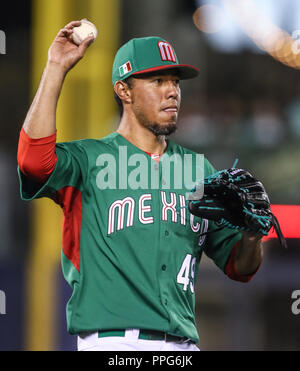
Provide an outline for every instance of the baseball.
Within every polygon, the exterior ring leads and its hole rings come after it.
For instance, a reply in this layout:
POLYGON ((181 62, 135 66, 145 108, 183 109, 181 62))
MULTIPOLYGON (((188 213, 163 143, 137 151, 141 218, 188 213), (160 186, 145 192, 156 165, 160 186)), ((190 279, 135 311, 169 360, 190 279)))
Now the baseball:
POLYGON ((97 37, 98 33, 97 29, 94 24, 86 20, 81 20, 81 25, 73 28, 73 33, 71 37, 73 41, 76 45, 80 45, 83 40, 90 36, 94 36, 94 41, 97 37))

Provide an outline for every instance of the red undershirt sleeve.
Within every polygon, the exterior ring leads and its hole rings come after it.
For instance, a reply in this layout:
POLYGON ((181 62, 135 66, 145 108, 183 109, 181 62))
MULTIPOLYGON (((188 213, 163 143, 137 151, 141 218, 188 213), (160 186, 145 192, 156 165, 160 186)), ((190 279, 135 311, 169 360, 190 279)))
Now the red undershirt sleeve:
POLYGON ((45 182, 51 174, 55 167, 57 161, 57 157, 55 153, 56 137, 56 132, 53 134, 47 137, 35 139, 29 137, 26 133, 22 127, 20 134, 18 146, 17 160, 20 169, 23 174, 34 179, 39 182, 45 182))
POLYGON ((240 242, 238 241, 234 246, 232 250, 229 258, 226 265, 225 270, 226 275, 230 278, 237 281, 244 282, 249 282, 253 277, 258 270, 261 264, 259 264, 259 265, 255 271, 251 274, 247 275, 242 275, 238 274, 235 268, 234 263, 234 259, 236 252, 237 244, 240 242))

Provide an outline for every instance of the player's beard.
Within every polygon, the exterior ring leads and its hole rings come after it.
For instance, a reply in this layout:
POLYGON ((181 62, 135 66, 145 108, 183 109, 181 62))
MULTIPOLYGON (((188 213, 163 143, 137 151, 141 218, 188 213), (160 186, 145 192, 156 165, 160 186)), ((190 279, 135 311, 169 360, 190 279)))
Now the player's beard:
POLYGON ((176 121, 164 124, 160 124, 156 122, 152 122, 147 119, 145 115, 141 112, 137 113, 138 119, 142 126, 146 128, 152 132, 156 137, 161 136, 168 136, 175 132, 177 130, 177 126, 176 121))
POLYGON ((156 136, 168 136, 175 132, 177 130, 177 126, 176 123, 171 123, 163 125, 160 125, 156 123, 148 123, 146 127, 156 136))

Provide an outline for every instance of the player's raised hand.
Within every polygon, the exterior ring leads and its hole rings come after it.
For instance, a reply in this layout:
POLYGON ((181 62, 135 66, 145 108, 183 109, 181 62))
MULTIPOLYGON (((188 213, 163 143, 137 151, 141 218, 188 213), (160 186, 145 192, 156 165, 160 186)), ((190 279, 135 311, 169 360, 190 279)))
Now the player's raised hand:
POLYGON ((94 38, 90 37, 86 38, 79 46, 72 41, 71 36, 73 32, 73 28, 81 25, 81 21, 72 21, 62 29, 58 33, 52 44, 49 49, 48 56, 48 62, 55 63, 59 65, 67 72, 76 65, 79 60, 82 59, 89 45, 93 42, 94 38))

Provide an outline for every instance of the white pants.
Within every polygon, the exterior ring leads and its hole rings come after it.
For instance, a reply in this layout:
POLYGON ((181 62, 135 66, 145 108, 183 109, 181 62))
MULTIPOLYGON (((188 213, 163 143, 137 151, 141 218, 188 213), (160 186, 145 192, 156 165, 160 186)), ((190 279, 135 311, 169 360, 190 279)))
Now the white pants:
POLYGON ((139 339, 139 329, 126 329, 124 337, 112 336, 114 337, 104 337, 98 338, 98 332, 78 335, 78 350, 81 351, 198 351, 200 350, 194 343, 190 342, 179 343, 173 342, 167 342, 163 340, 149 340, 139 339))

